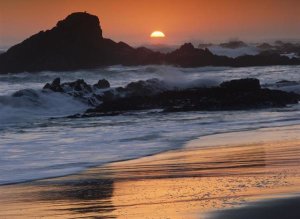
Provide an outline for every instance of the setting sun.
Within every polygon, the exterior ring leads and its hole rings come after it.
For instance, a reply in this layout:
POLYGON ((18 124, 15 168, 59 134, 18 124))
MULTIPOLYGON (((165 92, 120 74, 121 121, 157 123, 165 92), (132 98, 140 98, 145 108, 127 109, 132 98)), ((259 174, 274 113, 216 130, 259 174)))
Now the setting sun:
POLYGON ((161 38, 165 37, 165 34, 163 32, 159 31, 155 31, 151 33, 150 37, 155 38, 161 38))

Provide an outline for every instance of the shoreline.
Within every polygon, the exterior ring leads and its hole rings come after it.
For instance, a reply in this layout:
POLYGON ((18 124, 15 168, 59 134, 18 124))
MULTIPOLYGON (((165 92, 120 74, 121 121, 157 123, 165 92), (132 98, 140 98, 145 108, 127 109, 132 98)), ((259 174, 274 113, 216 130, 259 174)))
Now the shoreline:
MULTIPOLYGON (((54 179, 59 178, 67 177, 75 175, 79 175, 83 174, 90 169, 100 167, 112 165, 116 163, 127 162, 135 160, 139 160, 145 158, 155 156, 160 154, 165 153, 171 152, 183 149, 188 145, 195 141, 196 143, 199 139, 206 138, 204 139, 209 138, 209 139, 214 136, 239 133, 249 132, 253 132, 258 131, 264 129, 282 128, 289 127, 300 126, 300 124, 290 124, 288 125, 284 124, 286 125, 281 125, 269 127, 268 126, 252 128, 247 128, 239 130, 232 130, 228 132, 219 132, 203 135, 199 137, 195 137, 189 140, 183 141, 186 143, 181 144, 181 146, 169 149, 144 155, 139 157, 127 158, 113 161, 109 161, 107 162, 94 164, 83 167, 82 168, 81 170, 70 173, 55 176, 51 176, 42 178, 30 179, 21 181, 5 183, 1 184, 0 182, 0 188, 3 186, 9 186, 23 184, 33 183, 37 181, 50 180, 54 179)), ((209 146, 213 146, 215 145, 211 145, 209 146)))
POLYGON ((163 218, 167 216, 171 218, 199 218, 202 214, 220 209, 235 207, 250 201, 263 199, 271 195, 290 194, 300 191, 300 173, 297 169, 300 155, 300 139, 297 135, 300 125, 268 128, 249 131, 236 132, 206 136, 189 142, 184 148, 169 151, 154 155, 131 160, 112 163, 103 166, 93 167, 83 172, 67 176, 11 185, 0 186, 0 216, 12 218, 25 218, 43 216, 47 218, 60 218, 93 217, 100 216, 104 218, 140 218, 146 215, 151 218, 163 218))

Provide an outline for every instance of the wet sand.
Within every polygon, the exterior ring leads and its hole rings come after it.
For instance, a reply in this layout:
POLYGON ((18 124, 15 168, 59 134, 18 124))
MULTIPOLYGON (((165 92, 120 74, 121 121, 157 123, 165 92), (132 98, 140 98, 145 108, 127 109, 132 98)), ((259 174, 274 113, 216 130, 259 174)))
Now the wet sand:
POLYGON ((270 199, 297 194, 300 190, 300 126, 291 126, 287 127, 262 129, 254 131, 238 132, 203 137, 190 142, 182 149, 134 160, 115 163, 90 169, 81 173, 74 175, 14 185, 0 186, 0 218, 140 218, 207 218, 220 216, 211 212, 216 211, 220 213, 222 209, 239 209, 238 207, 257 200, 270 199))

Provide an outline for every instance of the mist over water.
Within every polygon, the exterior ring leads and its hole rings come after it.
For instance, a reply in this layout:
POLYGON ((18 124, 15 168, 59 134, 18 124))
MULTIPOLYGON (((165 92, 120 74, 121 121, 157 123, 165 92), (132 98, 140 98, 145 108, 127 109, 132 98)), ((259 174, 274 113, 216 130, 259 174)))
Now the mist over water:
POLYGON ((248 46, 250 45, 242 47, 236 48, 227 48, 219 46, 211 46, 207 48, 213 53, 213 54, 222 56, 226 56, 234 58, 245 55, 257 55, 262 51, 255 46, 248 46))
POLYGON ((134 67, 112 66, 110 67, 86 71, 62 72, 46 72, 0 75, 0 184, 11 183, 70 174, 84 169, 91 166, 119 160, 135 158, 180 147, 187 141, 197 137, 216 133, 294 124, 300 124, 300 106, 296 105, 282 108, 242 111, 196 112, 163 113, 158 110, 135 112, 129 112, 124 115, 89 118, 72 119, 64 117, 72 114, 84 112, 90 106, 65 94, 41 91, 44 84, 51 81, 59 76, 63 82, 67 82, 82 79, 93 85, 100 79, 105 78, 110 82, 112 87, 123 86, 133 81, 155 78, 161 79, 169 86, 175 86, 181 88, 199 86, 214 86, 225 80, 253 77, 260 79, 263 86, 279 89, 299 92, 300 85, 296 83, 278 87, 276 82, 286 80, 300 82, 300 66, 284 66, 233 68, 225 67, 179 68, 167 66, 138 66, 134 67))

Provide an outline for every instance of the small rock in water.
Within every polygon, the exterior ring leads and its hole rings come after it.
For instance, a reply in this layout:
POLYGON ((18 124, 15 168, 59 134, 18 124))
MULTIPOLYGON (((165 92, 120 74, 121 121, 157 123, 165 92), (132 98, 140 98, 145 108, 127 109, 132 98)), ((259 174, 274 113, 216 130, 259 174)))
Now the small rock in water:
POLYGON ((52 86, 60 86, 60 78, 55 78, 52 83, 52 86))
POLYGON ((91 92, 92 90, 90 86, 91 85, 89 85, 82 79, 77 79, 79 80, 74 81, 76 82, 66 83, 67 84, 71 87, 75 89, 74 90, 78 91, 82 91, 87 90, 85 91, 91 92))
POLYGON ((60 78, 55 78, 51 84, 47 83, 43 88, 44 89, 49 89, 55 92, 63 92, 63 90, 60 83, 60 78))
POLYGON ((104 79, 100 79, 102 80, 99 80, 97 84, 96 84, 93 86, 99 89, 101 89, 110 88, 110 84, 108 80, 104 79))

